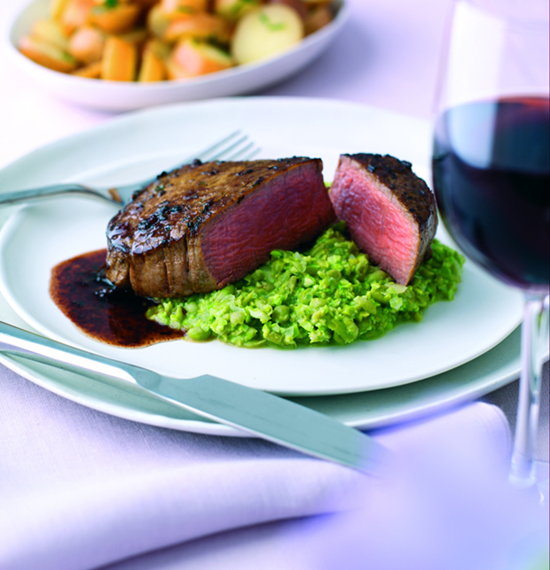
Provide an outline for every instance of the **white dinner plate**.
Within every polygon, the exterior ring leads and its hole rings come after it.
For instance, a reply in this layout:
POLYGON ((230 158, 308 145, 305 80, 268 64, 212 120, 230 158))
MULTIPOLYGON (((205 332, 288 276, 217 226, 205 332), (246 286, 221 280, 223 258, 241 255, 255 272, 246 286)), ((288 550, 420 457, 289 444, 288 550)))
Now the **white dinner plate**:
POLYGON ((20 38, 27 33, 37 19, 48 17, 50 0, 32 0, 8 25, 5 38, 7 51, 18 68, 43 88, 66 100, 89 107, 105 110, 117 111, 132 110, 149 106, 253 93, 282 81, 301 71, 328 48, 341 31, 348 18, 348 7, 343 0, 337 0, 338 13, 331 23, 307 37, 290 50, 272 58, 195 78, 149 83, 105 81, 79 77, 54 71, 37 64, 21 54, 16 47, 20 38))
MULTIPOLYGON (((496 346, 516 328, 523 312, 521 295, 495 281, 467 261, 458 294, 454 302, 440 302, 429 308, 422 323, 401 325, 379 340, 338 347, 315 347, 284 351, 268 348, 254 350, 234 347, 217 342, 193 343, 179 340, 139 349, 124 349, 102 344, 82 334, 57 308, 48 294, 50 271, 55 264, 70 257, 105 246, 105 227, 116 208, 106 203, 78 198, 62 198, 21 207, 4 225, 0 238, 0 285, 3 294, 15 311, 37 331, 57 340, 175 377, 191 377, 207 373, 281 395, 304 396, 339 394, 395 387, 443 373, 474 359, 496 346)), ((234 128, 243 128, 262 148, 262 156, 273 158, 296 155, 320 156, 325 164, 325 177, 331 179, 340 152, 386 152, 410 161, 417 172, 429 180, 430 126, 422 121, 363 106, 319 100, 284 98, 250 98, 212 101, 154 109, 127 116, 40 149, 0 171, 0 187, 6 190, 75 179, 92 184, 114 185, 161 171, 234 128)))
MULTIPOLYGON (((518 377, 520 369, 520 329, 518 328, 498 345, 473 361, 428 379, 392 388, 344 395, 294 398, 294 401, 325 414, 351 427, 362 429, 372 429, 419 418, 480 397, 505 385, 518 377)), ((0 362, 34 383, 56 394, 90 408, 118 417, 154 426, 209 435, 239 437, 251 437, 247 433, 200 417, 146 392, 138 386, 102 376, 84 375, 61 370, 18 357, 0 354, 0 362)), ((0 293, 0 314, 5 322, 33 331, 12 309, 0 293)), ((0 226, 3 220, 0 210, 0 226)))
MULTIPOLYGON (((361 429, 373 429, 420 418, 478 398, 507 384, 520 376, 520 332, 519 327, 496 347, 474 360, 452 370, 421 381, 386 389, 344 395, 291 398, 295 402, 320 412, 349 426, 361 429)), ((249 433, 199 417, 144 390, 135 384, 125 383, 102 376, 84 376, 20 358, 0 354, 0 362, 34 383, 65 398, 96 410, 118 417, 150 425, 177 430, 210 435, 238 437, 250 437, 249 433)))

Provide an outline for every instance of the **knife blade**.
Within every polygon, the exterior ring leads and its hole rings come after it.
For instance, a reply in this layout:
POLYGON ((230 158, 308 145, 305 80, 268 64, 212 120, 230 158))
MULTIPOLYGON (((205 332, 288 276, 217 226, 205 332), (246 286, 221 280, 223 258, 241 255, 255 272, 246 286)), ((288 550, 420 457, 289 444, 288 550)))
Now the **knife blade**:
POLYGON ((76 348, 29 332, 0 321, 0 352, 17 355, 68 370, 75 368, 136 383, 145 390, 199 415, 245 431, 250 434, 315 457, 335 462, 357 470, 373 474, 378 472, 386 454, 386 449, 372 438, 325 415, 280 397, 236 383, 209 375, 183 379, 170 378, 149 370, 76 348))

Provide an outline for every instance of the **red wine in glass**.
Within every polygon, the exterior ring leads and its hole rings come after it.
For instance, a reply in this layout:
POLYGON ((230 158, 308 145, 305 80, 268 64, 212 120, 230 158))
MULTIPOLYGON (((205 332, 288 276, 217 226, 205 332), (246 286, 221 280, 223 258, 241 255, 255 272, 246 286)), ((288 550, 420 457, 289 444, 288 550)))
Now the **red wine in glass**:
POLYGON ((536 447, 540 401, 542 363, 547 350, 550 234, 549 131, 549 31, 549 0, 452 0, 445 34, 435 100, 436 117, 433 154, 433 184, 442 220, 464 253, 499 280, 523 292, 525 301, 521 333, 521 369, 513 449, 510 464, 510 482, 517 487, 532 487, 539 483, 544 490, 544 473, 537 477, 536 447))
POLYGON ((434 186, 438 204, 444 223, 465 253, 499 279, 528 291, 548 291, 550 263, 550 106, 548 97, 514 97, 468 103, 450 109, 440 116, 435 129, 433 162, 434 186))
POLYGON ((510 480, 517 486, 530 486, 536 481, 534 455, 540 396, 540 373, 542 364, 539 360, 537 344, 547 326, 548 309, 544 310, 544 299, 549 290, 550 248, 550 108, 549 97, 510 97, 469 102, 447 109, 436 122, 433 156, 433 182, 440 214, 446 226, 464 252, 500 280, 524 290, 526 302, 522 334, 522 368, 517 421, 511 467, 510 480))

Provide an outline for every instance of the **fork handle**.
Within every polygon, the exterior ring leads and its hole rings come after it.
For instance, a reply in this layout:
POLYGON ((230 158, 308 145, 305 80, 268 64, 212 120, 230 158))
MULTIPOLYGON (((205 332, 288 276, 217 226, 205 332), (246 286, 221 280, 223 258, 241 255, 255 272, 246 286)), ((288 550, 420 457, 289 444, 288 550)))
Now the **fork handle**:
POLYGON ((34 189, 22 190, 14 191, 0 194, 0 206, 14 204, 28 201, 44 197, 66 194, 79 193, 92 194, 105 199, 109 200, 108 197, 82 185, 75 183, 68 183, 64 184, 57 184, 34 189))

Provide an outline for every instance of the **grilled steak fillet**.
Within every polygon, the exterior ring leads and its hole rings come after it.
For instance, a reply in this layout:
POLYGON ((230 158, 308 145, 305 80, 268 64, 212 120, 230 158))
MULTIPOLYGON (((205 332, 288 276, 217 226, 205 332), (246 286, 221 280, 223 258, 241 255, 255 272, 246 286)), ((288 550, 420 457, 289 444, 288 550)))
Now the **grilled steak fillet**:
POLYGON ((150 297, 177 297, 218 289, 238 280, 267 261, 273 249, 292 249, 314 239, 335 220, 335 215, 323 181, 321 160, 295 157, 286 159, 203 163, 199 161, 168 173, 162 173, 156 181, 134 196, 133 200, 110 221, 107 230, 108 247, 106 276, 118 287, 131 287, 138 295, 150 297))
POLYGON ((411 169, 411 164, 388 155, 368 154, 341 154, 330 194, 337 218, 345 220, 351 236, 361 250, 368 254, 370 258, 398 282, 404 285, 408 284, 426 254, 431 255, 430 245, 435 235, 438 221, 434 196, 423 180, 416 176, 411 169))

